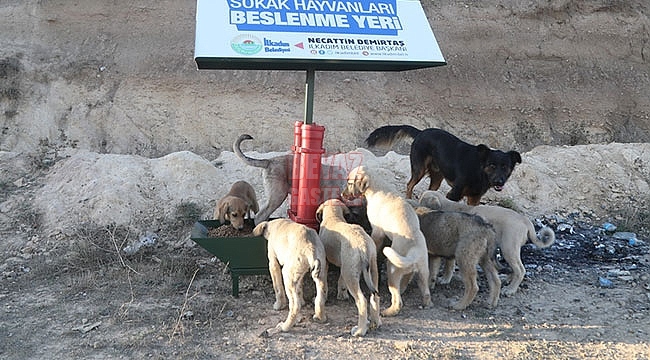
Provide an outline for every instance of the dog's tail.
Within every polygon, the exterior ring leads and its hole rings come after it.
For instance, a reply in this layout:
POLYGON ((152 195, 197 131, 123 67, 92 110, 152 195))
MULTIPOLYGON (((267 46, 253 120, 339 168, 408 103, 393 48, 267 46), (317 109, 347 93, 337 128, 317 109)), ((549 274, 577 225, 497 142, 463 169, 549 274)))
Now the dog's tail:
POLYGON ((269 164, 270 164, 270 160, 266 159, 257 159, 251 158, 247 156, 241 151, 240 146, 242 141, 247 140, 251 140, 254 138, 248 134, 242 134, 235 140, 232 146, 233 148, 233 152, 245 163, 250 166, 258 167, 263 168, 268 168, 269 164))
POLYGON ((369 147, 380 146, 392 146, 397 141, 407 137, 413 139, 422 131, 410 125, 389 125, 378 128, 371 132, 365 141, 369 147))
POLYGON ((554 243, 555 239, 555 234, 553 230, 549 227, 545 226, 541 229, 538 236, 535 232, 533 225, 529 221, 527 236, 529 241, 535 245, 540 248, 545 248, 550 246, 554 243))
POLYGON ((322 269, 322 265, 319 259, 315 259, 313 263, 313 265, 311 269, 311 275, 313 279, 315 279, 320 278, 322 269))
POLYGON ((362 271, 364 279, 365 282, 371 294, 375 294, 378 293, 378 290, 372 279, 370 266, 371 266, 370 262, 365 259, 364 262, 362 271))
POLYGON ((395 266, 399 268, 410 272, 415 270, 415 266, 419 255, 415 249, 411 249, 404 257, 398 253, 390 247, 383 247, 383 253, 390 262, 395 266))

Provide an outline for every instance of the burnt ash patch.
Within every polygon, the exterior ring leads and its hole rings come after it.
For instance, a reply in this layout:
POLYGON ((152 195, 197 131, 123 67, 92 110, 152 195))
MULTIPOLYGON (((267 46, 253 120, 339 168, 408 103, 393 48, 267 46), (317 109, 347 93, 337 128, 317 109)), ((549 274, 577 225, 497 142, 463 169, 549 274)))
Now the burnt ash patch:
POLYGON ((547 248, 541 249, 531 244, 526 244, 521 250, 522 261, 527 269, 547 266, 555 270, 563 270, 605 267, 615 267, 625 270, 631 270, 650 267, 648 255, 650 248, 648 239, 639 238, 632 244, 627 240, 614 237, 612 233, 608 233, 601 227, 582 221, 550 221, 546 219, 536 221, 536 231, 544 225, 551 227, 555 231, 556 237, 554 244, 547 248))

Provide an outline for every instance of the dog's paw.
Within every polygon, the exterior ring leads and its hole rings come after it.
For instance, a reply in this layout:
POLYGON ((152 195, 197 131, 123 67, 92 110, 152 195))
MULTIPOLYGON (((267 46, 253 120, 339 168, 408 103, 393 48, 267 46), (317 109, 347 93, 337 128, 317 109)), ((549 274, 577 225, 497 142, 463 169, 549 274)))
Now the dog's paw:
POLYGON ((458 302, 453 302, 450 306, 453 310, 460 311, 466 309, 468 305, 463 303, 462 301, 456 301, 458 302))
POLYGON ((273 306, 273 309, 277 311, 282 310, 286 308, 288 304, 284 302, 278 302, 276 301, 273 306))
POLYGON ((502 289, 501 294, 502 294, 507 297, 513 296, 516 293, 517 289, 512 289, 511 287, 507 286, 502 289))
POLYGON ((497 306, 499 301, 499 297, 497 295, 496 297, 492 299, 488 299, 487 303, 487 307, 490 309, 495 309, 497 306))
POLYGON ((430 295, 426 295, 423 297, 422 308, 429 308, 433 306, 433 304, 431 300, 431 296, 430 295))
POLYGON ((351 331, 351 335, 357 337, 366 335, 367 331, 367 328, 361 328, 357 326, 354 326, 351 331))
POLYGON ((280 322, 276 327, 277 331, 286 332, 288 332, 291 328, 293 326, 286 321, 284 322, 280 322))
POLYGON ((396 316, 399 313, 401 309, 399 308, 394 307, 390 307, 381 312, 382 317, 383 316, 388 317, 396 316))
POLYGON ((325 323, 327 320, 327 316, 324 314, 314 314, 312 318, 315 322, 320 323, 325 323))
POLYGON ((349 299, 349 295, 347 290, 342 291, 338 292, 337 297, 338 300, 347 300, 349 299))
POLYGON ((451 282, 452 276, 448 276, 450 277, 439 277, 436 282, 438 283, 436 284, 444 285, 449 284, 451 282))

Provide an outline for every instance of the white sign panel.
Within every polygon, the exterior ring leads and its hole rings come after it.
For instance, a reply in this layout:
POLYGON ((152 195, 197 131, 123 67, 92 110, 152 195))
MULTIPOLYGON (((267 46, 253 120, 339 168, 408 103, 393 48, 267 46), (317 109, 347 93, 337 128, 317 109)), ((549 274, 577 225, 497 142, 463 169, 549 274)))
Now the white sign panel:
POLYGON ((445 61, 419 1, 414 0, 197 0, 195 58, 199 69, 281 69, 348 70, 402 70, 434 66, 445 65, 445 61))

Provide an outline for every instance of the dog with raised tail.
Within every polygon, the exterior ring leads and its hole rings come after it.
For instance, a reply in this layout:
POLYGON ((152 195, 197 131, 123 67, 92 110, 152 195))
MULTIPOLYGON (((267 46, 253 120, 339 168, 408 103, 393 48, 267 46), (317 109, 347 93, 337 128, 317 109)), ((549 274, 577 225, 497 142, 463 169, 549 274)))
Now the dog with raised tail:
POLYGON ((391 295, 391 306, 382 312, 383 316, 396 316, 403 306, 402 293, 415 273, 417 273, 417 283, 421 292, 423 307, 428 307, 432 305, 429 285, 429 277, 428 258, 426 240, 420 228, 418 217, 413 207, 403 198, 389 191, 389 186, 383 182, 380 176, 364 166, 360 166, 353 169, 348 175, 346 188, 341 195, 345 198, 354 198, 365 197, 367 205, 367 217, 372 227, 371 236, 379 250, 382 245, 385 236, 391 240, 391 246, 383 248, 383 252, 387 259, 387 274, 389 291, 391 295))
POLYGON ((409 138, 413 140, 410 150, 411 177, 407 184, 406 197, 412 199, 413 189, 424 176, 429 175, 430 179, 429 190, 438 190, 443 179, 451 186, 451 190, 446 194, 450 200, 459 201, 465 196, 469 205, 478 205, 482 196, 491 188, 501 191, 516 165, 522 162, 521 155, 515 151, 508 151, 494 150, 483 144, 477 145, 472 145, 441 129, 433 128, 421 130, 409 125, 396 125, 377 128, 366 138, 366 143, 369 147, 380 146, 390 146, 402 138, 409 138))
MULTIPOLYGON (((510 266, 512 270, 507 279, 508 285, 502 290, 502 294, 506 296, 514 295, 524 278, 525 274, 525 268, 521 259, 521 249, 528 241, 539 248, 547 248, 555 242, 555 233, 551 228, 544 226, 537 234, 533 225, 527 217, 513 210, 504 207, 487 205, 471 206, 458 202, 451 201, 438 191, 424 191, 420 198, 420 205, 436 210, 464 212, 477 215, 493 226, 496 233, 496 244, 500 248, 502 256, 510 266)), ((453 274, 454 261, 446 261, 442 283, 449 282, 453 274)))
MULTIPOLYGON (((241 134, 234 142, 232 146, 234 154, 246 164, 250 166, 261 168, 265 190, 269 200, 260 209, 255 218, 255 223, 257 224, 268 219, 274 211, 282 205, 291 190, 292 183, 293 155, 291 154, 282 155, 267 159, 258 159, 252 158, 244 154, 241 149, 241 143, 246 140, 252 140, 253 136, 246 134, 241 134)), ((339 197, 347 175, 347 171, 343 168, 326 164, 321 164, 320 188, 321 194, 321 202, 328 199, 339 197)))

